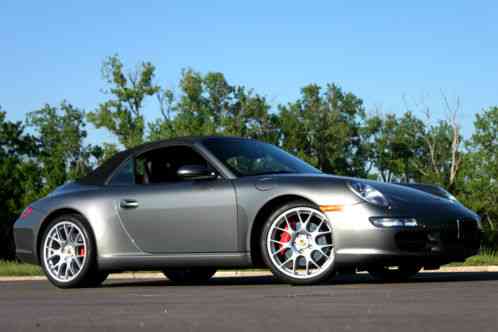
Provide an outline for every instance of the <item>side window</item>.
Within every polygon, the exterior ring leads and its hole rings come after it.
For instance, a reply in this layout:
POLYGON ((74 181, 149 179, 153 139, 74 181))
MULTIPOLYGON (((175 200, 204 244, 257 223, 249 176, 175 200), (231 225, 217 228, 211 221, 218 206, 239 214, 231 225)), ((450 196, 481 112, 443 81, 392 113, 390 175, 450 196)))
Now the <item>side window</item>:
POLYGON ((109 184, 114 186, 133 185, 135 182, 134 169, 133 164, 133 160, 130 158, 129 160, 125 162, 125 164, 121 166, 113 176, 109 184))
POLYGON ((209 168, 209 166, 206 160, 190 147, 184 146, 172 146, 149 151, 137 157, 135 164, 136 184, 149 184, 175 182, 181 181, 182 180, 176 175, 179 168, 186 165, 201 165, 209 168))

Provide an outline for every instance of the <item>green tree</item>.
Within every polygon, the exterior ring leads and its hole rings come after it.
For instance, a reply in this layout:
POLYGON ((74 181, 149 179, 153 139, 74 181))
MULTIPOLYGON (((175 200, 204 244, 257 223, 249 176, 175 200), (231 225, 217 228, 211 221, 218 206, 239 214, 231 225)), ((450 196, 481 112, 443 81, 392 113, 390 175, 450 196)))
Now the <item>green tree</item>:
MULTIPOLYGON (((201 74, 190 69, 182 71, 182 76, 179 83, 181 94, 173 109, 175 113, 174 122, 174 128, 176 136, 203 135, 209 135, 216 134, 219 126, 220 108, 224 106, 220 105, 227 92, 221 88, 217 97, 218 104, 212 106, 213 102, 207 94, 205 80, 201 74)), ((222 82, 218 82, 220 86, 225 85, 224 78, 222 82)), ((215 99, 213 96, 211 99, 215 99)), ((220 79, 219 75, 217 78, 220 79)))
POLYGON ((172 91, 168 89, 160 89, 156 96, 158 101, 160 111, 162 118, 157 119, 149 123, 148 124, 149 134, 148 139, 152 141, 171 138, 178 136, 176 130, 175 125, 173 120, 175 113, 175 99, 174 95, 172 91))
POLYGON ((464 203, 478 213, 481 217, 488 235, 486 245, 495 247, 498 247, 498 107, 492 107, 477 115, 474 123, 475 131, 468 143, 468 153, 464 160, 464 174, 459 197, 464 203))
POLYGON ((0 259, 4 259, 11 260, 15 259, 15 248, 12 233, 12 226, 17 217, 25 206, 32 200, 36 199, 41 188, 42 184, 39 170, 37 165, 32 158, 36 150, 34 139, 31 135, 26 134, 24 125, 20 122, 11 122, 6 120, 6 113, 0 108, 0 177, 2 180, 2 185, 0 188, 0 259))
POLYGON ((177 101, 170 90, 162 90, 158 97, 162 118, 149 124, 150 134, 149 139, 160 139, 178 136, 201 135, 232 135, 255 138, 275 143, 278 141, 278 117, 270 113, 270 107, 265 98, 244 87, 229 84, 222 73, 212 72, 203 75, 190 69, 183 71, 179 84, 181 92, 177 101))
POLYGON ((144 126, 143 105, 146 98, 154 95, 159 92, 159 86, 154 84, 155 67, 149 62, 141 63, 139 67, 134 71, 125 74, 121 60, 116 55, 105 59, 102 69, 103 78, 109 86, 109 89, 105 91, 109 98, 108 100, 100 104, 97 110, 88 114, 88 120, 98 128, 106 128, 116 136, 118 140, 124 147, 129 148, 142 143, 144 139, 144 126))
POLYGON ((93 147, 84 145, 84 140, 87 135, 84 122, 85 116, 83 111, 64 101, 57 107, 46 105, 39 110, 32 112, 28 114, 28 123, 34 130, 36 134, 37 148, 37 153, 36 158, 41 166, 41 173, 43 178, 44 186, 43 193, 46 194, 67 181, 78 178, 86 174, 92 166, 91 162, 93 154, 97 150, 93 147))
POLYGON ((280 140, 280 132, 279 128, 280 120, 278 115, 270 113, 271 108, 265 97, 254 93, 252 90, 248 90, 242 86, 234 86, 232 101, 228 106, 223 118, 222 128, 225 135, 239 136, 257 139, 274 144, 279 144, 280 140))
POLYGON ((363 145, 363 129, 365 118, 365 113, 362 100, 351 93, 345 92, 335 84, 330 84, 326 86, 323 92, 321 87, 313 83, 301 89, 301 98, 284 106, 280 106, 280 118, 283 147, 287 150, 312 163, 323 171, 343 175, 366 176, 366 152, 363 145))
POLYGON ((415 167, 420 174, 420 182, 439 184, 453 193, 457 193, 458 189, 457 184, 460 175, 463 155, 463 138, 460 132, 460 127, 458 123, 458 114, 460 110, 460 101, 458 97, 452 104, 443 93, 442 98, 442 102, 447 118, 434 123, 432 120, 432 113, 430 108, 424 104, 416 105, 425 116, 426 127, 422 137, 424 143, 422 152, 415 161, 415 167))
POLYGON ((383 181, 388 182, 394 181, 417 182, 421 180, 421 174, 418 169, 419 161, 425 150, 424 145, 425 126, 423 122, 415 117, 412 113, 406 111, 400 119, 394 114, 388 114, 384 116, 378 115, 368 117, 366 129, 369 137, 367 148, 369 159, 373 167, 378 173, 383 181))
POLYGON ((421 174, 421 182, 438 184, 453 192, 457 189, 456 184, 461 167, 462 156, 461 145, 462 137, 448 121, 442 120, 436 124, 428 127, 425 132, 424 137, 425 144, 423 153, 416 163, 417 169, 421 174), (459 136, 455 144, 455 135, 459 136))

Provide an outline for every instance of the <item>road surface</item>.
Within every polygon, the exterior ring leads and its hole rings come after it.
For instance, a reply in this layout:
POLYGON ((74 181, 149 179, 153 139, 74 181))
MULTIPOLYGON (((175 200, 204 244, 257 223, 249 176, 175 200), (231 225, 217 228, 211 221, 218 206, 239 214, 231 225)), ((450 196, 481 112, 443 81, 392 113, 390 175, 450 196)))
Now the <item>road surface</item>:
POLYGON ((498 332, 498 272, 469 273, 426 273, 421 274, 409 282, 399 283, 381 283, 372 281, 368 275, 342 276, 329 284, 314 286, 291 286, 279 283, 270 277, 216 278, 203 285, 175 285, 166 280, 111 280, 96 289, 60 290, 43 281, 0 282, 0 331, 147 331, 299 331, 304 332, 327 331, 453 331, 498 332))

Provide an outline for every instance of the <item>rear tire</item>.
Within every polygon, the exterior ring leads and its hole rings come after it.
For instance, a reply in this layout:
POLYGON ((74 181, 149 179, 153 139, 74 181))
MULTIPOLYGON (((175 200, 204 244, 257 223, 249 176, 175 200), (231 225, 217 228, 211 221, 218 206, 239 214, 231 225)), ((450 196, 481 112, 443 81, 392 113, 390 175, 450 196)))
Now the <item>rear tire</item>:
POLYGON ((41 239, 40 248, 39 247, 41 265, 49 281, 58 288, 76 288, 93 286, 99 284, 104 280, 102 272, 98 272, 96 260, 96 247, 94 239, 90 229, 83 217, 77 214, 66 214, 58 217, 50 221, 41 239))
POLYGON ((421 266, 413 264, 407 264, 405 265, 401 265, 396 269, 393 270, 383 266, 377 267, 372 268, 368 270, 369 274, 375 279, 381 281, 402 281, 407 280, 414 276, 421 270, 421 266))
POLYGON ((216 272, 215 268, 194 267, 190 268, 176 268, 166 269, 162 271, 165 276, 170 280, 176 283, 189 283, 204 282, 209 280, 216 272))

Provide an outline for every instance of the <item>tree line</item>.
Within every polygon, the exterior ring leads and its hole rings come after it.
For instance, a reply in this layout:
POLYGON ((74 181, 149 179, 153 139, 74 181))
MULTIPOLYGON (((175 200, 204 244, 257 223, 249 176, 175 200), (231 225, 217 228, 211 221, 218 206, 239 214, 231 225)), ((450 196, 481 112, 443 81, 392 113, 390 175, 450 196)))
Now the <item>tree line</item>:
POLYGON ((111 56, 104 61, 102 68, 106 99, 95 109, 88 112, 64 100, 58 105, 46 105, 27 114, 25 121, 7 121, 5 110, 0 107, 0 171, 2 182, 0 189, 0 259, 15 259, 12 224, 29 203, 45 195, 61 184, 81 177, 118 151, 149 141, 189 135, 231 135, 254 138, 278 145, 327 173, 376 179, 388 182, 414 182, 438 184, 450 191, 462 202, 480 214, 486 232, 485 245, 496 249, 498 244, 498 106, 490 107, 477 113, 474 120, 474 132, 467 140, 462 137, 458 120, 459 100, 451 101, 442 94, 441 101, 446 117, 437 121, 432 120, 433 111, 422 103, 407 103, 401 112, 393 113, 367 112, 361 98, 333 83, 323 86, 311 84, 305 86, 296 100, 272 108, 266 97, 244 86, 230 84, 221 72, 200 73, 190 69, 182 70, 177 92, 157 84, 155 65, 148 62, 141 63, 132 70, 126 69, 118 56, 111 56), (118 144, 106 142, 96 145, 86 143, 88 122, 99 128, 104 128, 114 135, 118 144), (151 102, 157 103, 157 119, 147 122, 144 116, 144 105, 151 102))

